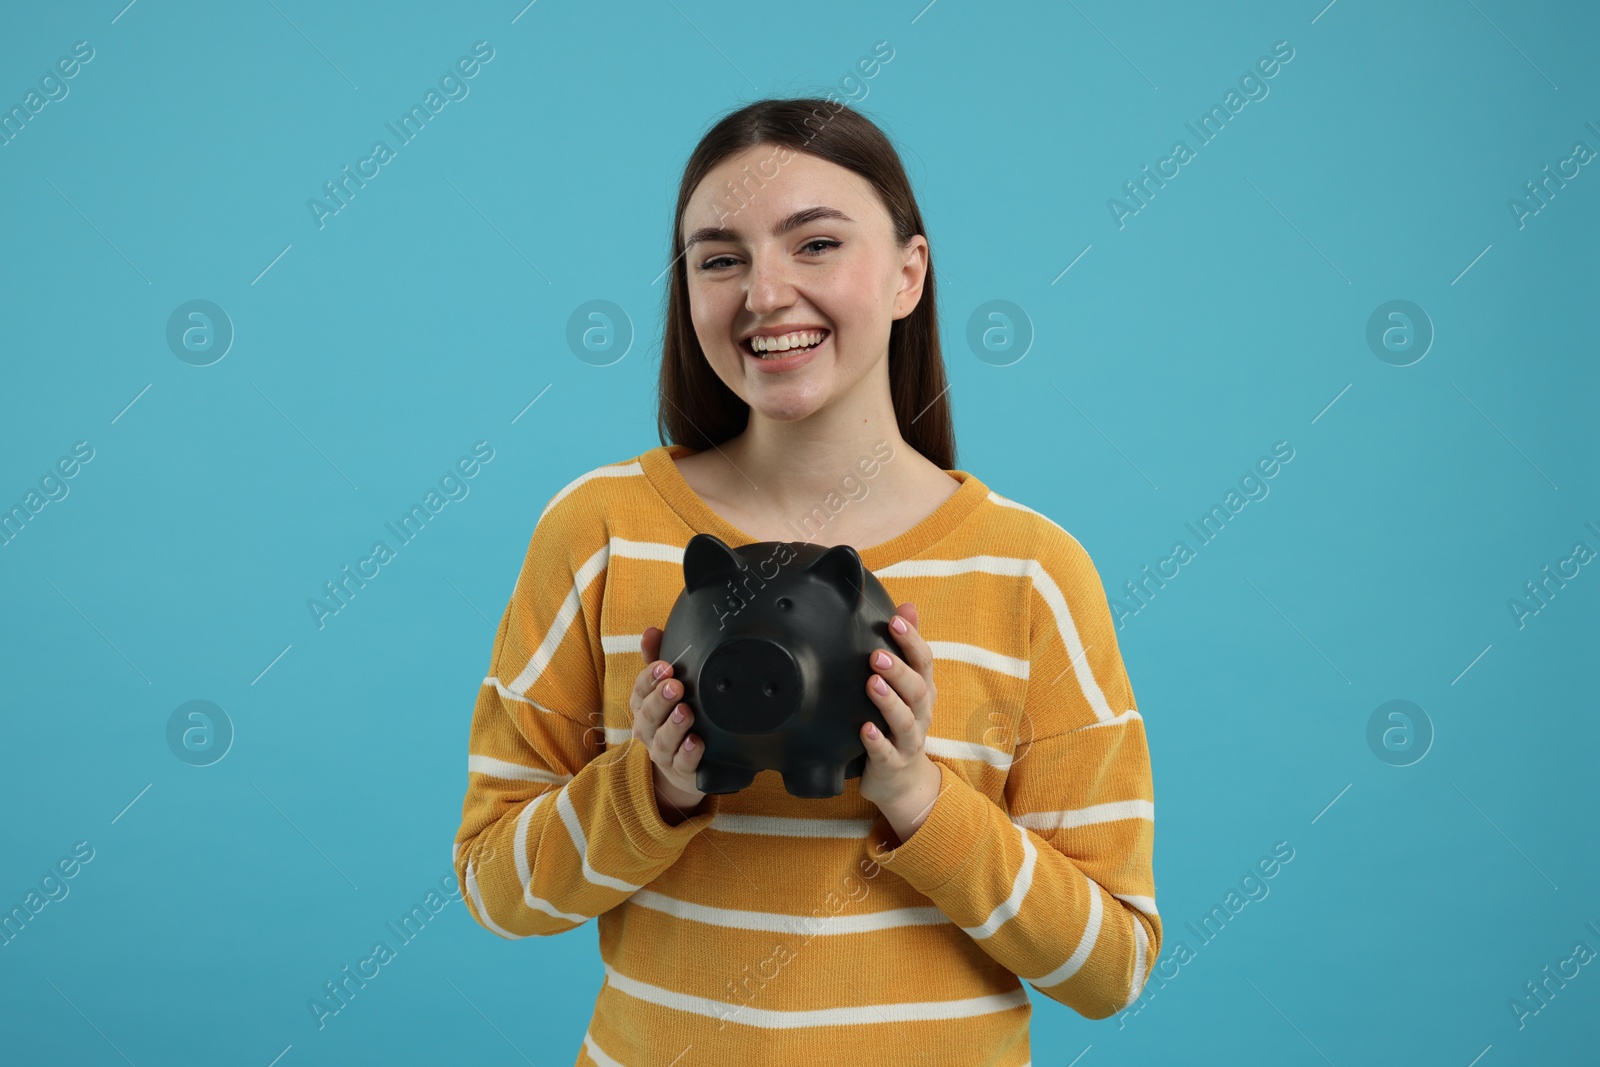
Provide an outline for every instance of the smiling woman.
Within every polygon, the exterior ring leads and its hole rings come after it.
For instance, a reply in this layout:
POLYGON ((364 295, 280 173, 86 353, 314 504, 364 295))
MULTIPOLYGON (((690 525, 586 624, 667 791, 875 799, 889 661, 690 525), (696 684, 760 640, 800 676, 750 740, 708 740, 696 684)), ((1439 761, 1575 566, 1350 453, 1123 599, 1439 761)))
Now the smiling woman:
MULTIPOLYGON (((1103 585, 1084 548, 1062 527, 957 468, 927 232, 899 156, 878 127, 853 109, 810 98, 758 101, 725 116, 707 132, 686 163, 673 221, 658 417, 662 446, 570 480, 540 512, 478 692, 470 736, 467 791, 452 856, 473 919, 504 939, 559 934, 597 917, 605 975, 577 1064, 907 1063, 1020 1067, 1030 1062, 1028 985, 1087 1018, 1104 1019, 1138 999, 1162 944, 1152 868, 1153 798, 1144 726, 1120 653, 1103 585), (850 547, 893 599, 890 648, 871 657, 863 687, 882 718, 862 724, 857 774, 836 797, 796 798, 770 769, 733 792, 699 791, 694 668, 661 659, 662 626, 684 586, 684 548, 702 532, 734 548, 767 541, 785 550, 798 538, 794 515, 815 516, 808 544, 850 547)), ((740 608, 793 552, 774 552, 714 607, 724 618, 740 608)))

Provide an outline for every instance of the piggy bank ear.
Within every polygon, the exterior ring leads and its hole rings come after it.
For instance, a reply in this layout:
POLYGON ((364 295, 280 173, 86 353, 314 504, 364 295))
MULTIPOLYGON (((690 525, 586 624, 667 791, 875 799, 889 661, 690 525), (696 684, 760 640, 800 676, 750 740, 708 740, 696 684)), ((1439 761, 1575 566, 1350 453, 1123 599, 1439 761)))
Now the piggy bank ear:
POLYGON ((738 575, 742 567, 741 561, 735 552, 714 535, 700 533, 691 538, 685 549, 683 559, 686 592, 691 592, 704 587, 719 584, 738 575))
POLYGON ((805 572, 820 577, 829 585, 837 589, 847 604, 853 608, 862 599, 864 580, 864 566, 857 551, 850 545, 837 545, 822 553, 805 568, 805 572))

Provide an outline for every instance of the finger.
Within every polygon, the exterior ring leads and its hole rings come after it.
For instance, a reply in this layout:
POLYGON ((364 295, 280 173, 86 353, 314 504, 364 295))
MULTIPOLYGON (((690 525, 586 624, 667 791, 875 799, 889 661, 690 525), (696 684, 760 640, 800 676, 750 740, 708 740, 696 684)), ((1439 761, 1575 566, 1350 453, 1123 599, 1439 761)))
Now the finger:
POLYGON ((891 765, 896 753, 894 746, 870 720, 861 729, 860 736, 870 760, 875 763, 891 765))
POLYGON ((929 690, 928 681, 924 674, 907 662, 886 651, 880 650, 872 654, 869 661, 875 674, 879 676, 910 705, 921 701, 929 690), (886 658, 889 665, 883 666, 879 661, 886 658))
POLYGON ((658 732, 666 734, 663 740, 662 753, 669 761, 674 756, 693 725, 694 718, 692 710, 685 702, 668 703, 658 726, 658 732))
POLYGON ((890 740, 893 746, 908 745, 914 737, 916 718, 914 713, 895 690, 891 687, 887 693, 878 693, 875 679, 868 682, 869 694, 879 709, 892 736, 890 740))
POLYGON ((688 732, 688 722, 684 727, 685 735, 682 742, 678 747, 673 760, 673 771, 691 777, 698 764, 704 749, 703 742, 696 736, 688 732))
POLYGON ((663 633, 661 629, 652 626, 646 628, 641 636, 641 650, 647 664, 659 658, 659 652, 661 640, 663 633))
POLYGON ((646 713, 654 727, 658 728, 666 724, 673 709, 682 706, 687 710, 687 705, 679 705, 684 693, 682 682, 669 677, 657 685, 645 702, 646 713))
POLYGON ((882 713, 885 724, 890 732, 890 743, 897 749, 908 749, 914 742, 917 735, 917 714, 891 689, 887 695, 873 693, 877 698, 878 712, 882 713))
POLYGON ((661 680, 670 678, 672 674, 671 665, 658 659, 648 660, 636 677, 631 698, 633 704, 637 706, 645 700, 652 691, 657 688, 661 680), (659 668, 661 672, 658 678, 653 668, 659 668))
POLYGON ((664 719, 657 726, 650 745, 653 754, 663 766, 670 766, 689 729, 690 715, 686 705, 678 704, 667 713, 664 719))
POLYGON ((914 607, 908 603, 897 610, 896 615, 891 619, 889 628, 908 663, 920 674, 924 674, 930 670, 933 660, 931 648, 916 628, 914 607), (897 632, 897 623, 903 623, 907 629, 904 633, 897 632))
MULTIPOLYGON (((670 677, 655 685, 638 705, 634 713, 634 734, 648 746, 653 746, 655 735, 682 693, 682 684, 670 677)), ((644 677, 650 677, 647 670, 644 677)))

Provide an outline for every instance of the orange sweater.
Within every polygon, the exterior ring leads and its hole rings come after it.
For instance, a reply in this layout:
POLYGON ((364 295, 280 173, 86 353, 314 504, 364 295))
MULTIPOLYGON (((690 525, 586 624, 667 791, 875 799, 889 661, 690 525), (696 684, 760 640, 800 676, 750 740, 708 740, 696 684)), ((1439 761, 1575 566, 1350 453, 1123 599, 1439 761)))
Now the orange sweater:
POLYGON ((1098 574, 1080 543, 1050 519, 953 470, 962 486, 913 529, 859 554, 897 603, 914 602, 935 658, 936 706, 925 746, 943 786, 923 825, 903 844, 852 778, 836 799, 792 798, 772 770, 738 793, 707 796, 699 813, 672 827, 658 813, 648 750, 632 736, 629 693, 641 668, 643 629, 662 625, 683 584, 682 551, 695 532, 711 532, 733 547, 754 542, 711 509, 684 480, 673 459, 692 450, 674 444, 586 473, 555 494, 537 521, 477 697, 470 730, 467 789, 452 858, 473 918, 504 939, 563 933, 597 916, 605 977, 576 1062, 581 1065, 812 1063, 1014 1065, 1029 1063, 1030 986, 1090 1019, 1106 1018, 1136 1000, 1162 944, 1152 870, 1153 792, 1146 740, 1098 574))

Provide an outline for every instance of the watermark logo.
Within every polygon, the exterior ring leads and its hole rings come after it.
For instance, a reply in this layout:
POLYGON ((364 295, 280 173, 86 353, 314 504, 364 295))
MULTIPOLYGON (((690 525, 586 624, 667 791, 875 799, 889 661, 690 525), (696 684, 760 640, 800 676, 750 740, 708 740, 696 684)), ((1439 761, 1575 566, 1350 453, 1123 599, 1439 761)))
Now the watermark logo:
POLYGON ((178 759, 192 766, 203 767, 217 763, 229 753, 234 737, 234 730, 231 719, 223 708, 208 700, 194 699, 178 706, 169 717, 166 727, 166 738, 168 747, 178 759))
POLYGON ((630 350, 634 337, 634 329, 630 317, 622 307, 608 300, 594 299, 574 309, 566 324, 566 338, 568 346, 577 357, 592 366, 601 367, 613 365, 625 357, 630 350))
POLYGON ((198 299, 186 302, 174 310, 168 320, 166 328, 166 338, 169 349, 181 360, 193 366, 202 367, 215 364, 229 353, 234 337, 234 329, 230 317, 220 306, 208 300, 198 299))
POLYGON ((1434 336, 1434 329, 1430 317, 1420 306, 1408 300, 1396 299, 1383 303, 1370 314, 1366 327, 1366 338, 1369 349, 1381 360, 1393 366, 1402 367, 1417 363, 1429 352, 1434 336))
POLYGON ((990 699, 979 702, 969 714, 961 738, 972 745, 995 751, 993 755, 985 754, 981 758, 1008 771, 1015 768, 1028 754, 1035 736, 1035 730, 1029 712, 1021 706, 1020 699, 990 699))
POLYGON ((1392 766, 1403 767, 1418 763, 1429 752, 1434 736, 1433 724, 1426 711, 1413 702, 1396 698, 1382 704, 1374 710, 1367 722, 1366 732, 1368 747, 1378 759, 1392 766))
POLYGON ((1020 361, 1030 351, 1034 338, 1034 327, 1028 314, 1018 305, 1008 300, 995 299, 985 302, 974 309, 967 323, 966 336, 969 347, 979 359, 993 366, 1010 366, 1020 361))

